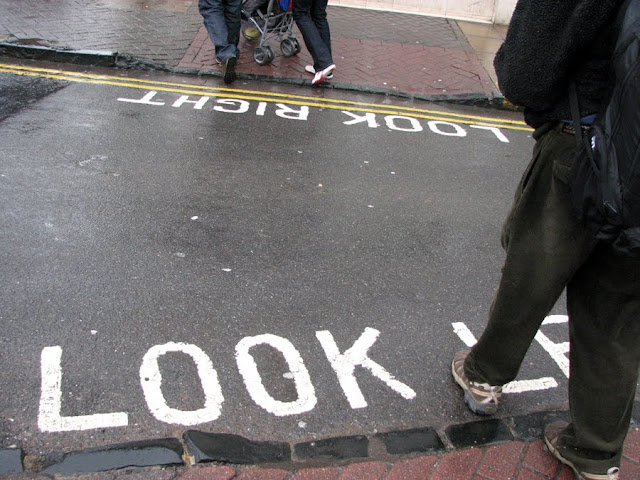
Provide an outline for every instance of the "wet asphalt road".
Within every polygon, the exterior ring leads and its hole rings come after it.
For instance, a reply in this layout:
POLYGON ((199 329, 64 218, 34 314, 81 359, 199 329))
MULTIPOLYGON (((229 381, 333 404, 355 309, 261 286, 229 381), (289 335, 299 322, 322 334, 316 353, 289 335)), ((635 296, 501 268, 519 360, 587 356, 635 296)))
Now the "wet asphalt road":
MULTIPOLYGON (((19 445, 28 452, 68 450, 139 439, 177 437, 188 428, 242 435, 249 438, 293 441, 459 423, 471 420, 449 375, 452 353, 465 346, 451 324, 462 321, 476 337, 481 333, 503 259, 498 232, 533 144, 528 131, 501 130, 508 143, 489 131, 460 123, 458 127, 380 113, 368 118, 355 104, 352 111, 312 106, 314 97, 439 110, 465 115, 519 118, 507 113, 276 86, 238 83, 233 88, 282 93, 278 100, 260 100, 238 91, 205 101, 191 93, 143 88, 0 74, 0 196, 2 200, 2 262, 0 446, 19 445)), ((555 378, 557 388, 507 395, 501 414, 511 416, 564 405, 566 380, 558 365, 541 346, 535 343, 521 371, 522 379, 555 378)), ((545 333, 555 344, 566 341, 565 324, 545 326, 545 333)), ((183 83, 189 79, 156 75, 146 80, 183 83)))

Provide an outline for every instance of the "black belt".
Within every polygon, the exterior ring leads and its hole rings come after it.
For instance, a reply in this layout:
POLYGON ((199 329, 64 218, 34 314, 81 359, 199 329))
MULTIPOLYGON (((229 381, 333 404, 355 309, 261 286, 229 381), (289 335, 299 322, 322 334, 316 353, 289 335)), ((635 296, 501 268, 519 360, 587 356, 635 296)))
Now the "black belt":
MULTIPOLYGON (((574 126, 572 123, 561 122, 561 131, 566 134, 575 135, 576 133, 574 126)), ((587 132, 590 128, 590 126, 588 125, 580 125, 581 129, 583 132, 587 132)))

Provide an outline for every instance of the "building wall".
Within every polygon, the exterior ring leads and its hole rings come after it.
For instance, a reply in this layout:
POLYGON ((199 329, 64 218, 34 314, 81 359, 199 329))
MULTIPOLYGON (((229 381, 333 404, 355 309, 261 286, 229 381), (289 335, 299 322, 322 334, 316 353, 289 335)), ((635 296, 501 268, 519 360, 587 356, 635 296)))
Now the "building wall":
POLYGON ((407 13, 430 15, 455 19, 475 21, 485 23, 508 24, 517 0, 329 0, 330 5, 344 6, 407 13))

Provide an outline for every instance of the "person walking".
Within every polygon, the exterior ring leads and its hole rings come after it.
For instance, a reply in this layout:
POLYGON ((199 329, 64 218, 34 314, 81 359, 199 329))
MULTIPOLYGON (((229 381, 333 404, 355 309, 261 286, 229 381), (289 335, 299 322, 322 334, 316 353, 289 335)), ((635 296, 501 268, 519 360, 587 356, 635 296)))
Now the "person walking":
POLYGON ((575 88, 579 100, 582 129, 587 129, 607 99, 609 69, 616 35, 615 18, 624 0, 518 0, 506 37, 494 61, 500 89, 510 102, 524 107, 524 120, 535 129, 533 157, 517 188, 513 205, 503 227, 502 242, 506 255, 502 276, 489 312, 488 324, 477 344, 469 351, 458 352, 452 363, 452 375, 464 393, 465 403, 477 414, 494 415, 501 397, 502 386, 514 379, 539 327, 565 288, 569 321, 570 360, 569 399, 571 423, 557 422, 545 427, 544 440, 555 457, 572 468, 579 479, 618 479, 623 446, 628 430, 637 386, 640 361, 640 260, 614 252, 610 245, 596 241, 583 227, 574 213, 569 196, 570 173, 576 145, 569 99, 571 89, 575 88))
POLYGON ((314 75, 312 83, 314 85, 324 82, 333 78, 333 74, 336 68, 332 58, 330 30, 326 11, 328 0, 293 0, 293 17, 302 35, 306 46, 313 59, 313 65, 307 65, 304 70, 314 75))
POLYGON ((238 46, 240 38, 241 22, 241 14, 242 0, 199 0, 199 11, 204 20, 204 24, 215 48, 216 59, 223 67, 223 79, 225 84, 229 84, 235 81, 237 77, 236 70, 236 66, 239 53, 238 46))

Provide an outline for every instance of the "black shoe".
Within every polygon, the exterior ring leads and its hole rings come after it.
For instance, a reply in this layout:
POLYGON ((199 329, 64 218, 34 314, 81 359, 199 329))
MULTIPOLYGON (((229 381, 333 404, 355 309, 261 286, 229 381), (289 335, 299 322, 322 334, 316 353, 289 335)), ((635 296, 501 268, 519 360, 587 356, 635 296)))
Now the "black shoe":
POLYGON ((225 65, 223 79, 225 84, 231 84, 237 79, 237 75, 235 69, 237 62, 237 57, 231 57, 226 60, 225 65))

